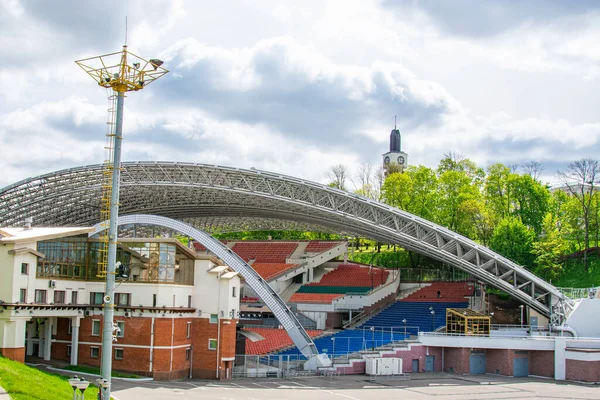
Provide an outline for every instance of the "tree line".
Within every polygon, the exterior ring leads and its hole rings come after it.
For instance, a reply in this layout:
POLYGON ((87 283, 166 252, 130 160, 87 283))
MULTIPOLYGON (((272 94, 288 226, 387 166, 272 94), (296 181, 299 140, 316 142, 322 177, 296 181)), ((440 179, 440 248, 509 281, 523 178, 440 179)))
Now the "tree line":
POLYGON ((346 167, 339 165, 332 167, 328 174, 331 186, 347 190, 347 180, 352 183, 357 194, 376 199, 446 227, 489 247, 547 279, 557 278, 561 274, 564 256, 580 251, 583 259, 582 267, 587 273, 589 266, 588 249, 600 246, 600 173, 598 160, 582 159, 571 163, 563 170, 557 172, 561 182, 559 187, 551 187, 540 179, 543 169, 541 163, 531 162, 519 167, 495 163, 483 169, 470 159, 451 153, 443 158, 435 169, 420 165, 385 172, 363 164, 354 179, 350 177, 346 167))

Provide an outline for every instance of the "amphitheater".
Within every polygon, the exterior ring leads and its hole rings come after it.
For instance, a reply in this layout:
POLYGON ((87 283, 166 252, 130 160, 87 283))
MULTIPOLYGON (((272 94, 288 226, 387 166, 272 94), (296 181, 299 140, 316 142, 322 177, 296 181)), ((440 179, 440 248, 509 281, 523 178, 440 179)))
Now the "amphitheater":
MULTIPOLYGON (((130 262, 132 272, 120 283, 123 301, 115 311, 125 333, 114 367, 167 380, 188 376, 228 379, 239 377, 277 377, 313 374, 373 374, 373 368, 410 379, 411 374, 442 372, 476 375, 485 373, 516 377, 535 376, 600 383, 600 324, 595 317, 600 309, 597 291, 564 291, 493 251, 439 225, 381 203, 323 185, 265 171, 171 162, 127 162, 122 165, 119 227, 122 256, 130 262), (364 237, 418 252, 456 269, 454 276, 423 279, 400 269, 351 262, 353 250, 347 240, 217 241, 209 233, 244 230, 295 230, 336 233, 348 237, 364 237), (513 324, 495 324, 486 293, 487 288, 501 289, 519 303, 520 320, 513 324), (157 265, 152 264, 152 248, 156 248, 157 265), (137 352, 138 365, 126 356, 137 352), (161 339, 162 330, 177 340, 161 339), (152 341, 142 341, 147 328, 152 341), (137 337, 127 336, 132 330, 140 333, 137 337)), ((99 223, 102 165, 92 165, 58 171, 18 182, 0 190, 0 242, 4 243, 0 267, 12 276, 1 288, 0 341, 2 355, 21 360, 29 357, 97 365, 96 322, 103 318, 95 296, 103 289, 92 273, 94 244, 102 228, 99 223), (88 256, 63 256, 58 250, 74 255, 81 245, 88 256)))

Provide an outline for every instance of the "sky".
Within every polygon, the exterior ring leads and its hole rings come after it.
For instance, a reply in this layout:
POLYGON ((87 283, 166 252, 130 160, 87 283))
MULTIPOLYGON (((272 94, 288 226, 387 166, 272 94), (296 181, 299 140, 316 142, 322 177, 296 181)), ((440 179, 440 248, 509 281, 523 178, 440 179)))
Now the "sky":
POLYGON ((128 94, 125 101, 123 161, 172 161, 204 163, 272 171, 325 183, 331 165, 345 164, 353 176, 361 163, 381 164, 381 154, 387 151, 395 117, 410 164, 435 167, 446 153, 458 153, 485 167, 496 162, 514 166, 536 161, 544 166, 543 180, 557 185, 557 170, 564 170, 569 162, 600 154, 600 118, 598 107, 600 88, 600 2, 545 0, 513 1, 458 0, 436 1, 403 0, 283 1, 71 0, 1 0, 0 13, 0 188, 29 177, 67 168, 104 162, 108 94, 77 66, 73 60, 119 51, 125 40, 125 15, 128 22, 127 49, 143 57, 162 59, 169 73, 143 90, 128 94))

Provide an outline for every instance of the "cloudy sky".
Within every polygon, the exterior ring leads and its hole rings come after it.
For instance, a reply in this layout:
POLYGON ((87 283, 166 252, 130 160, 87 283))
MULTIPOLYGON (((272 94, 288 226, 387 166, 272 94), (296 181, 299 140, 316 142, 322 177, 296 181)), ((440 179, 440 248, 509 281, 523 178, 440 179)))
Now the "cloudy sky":
POLYGON ((342 163, 353 170, 362 162, 380 163, 396 116, 410 163, 434 167, 446 152, 458 152, 484 166, 494 162, 520 165, 532 160, 543 163, 547 181, 556 181, 555 172, 572 160, 600 155, 600 118, 598 107, 600 88, 600 4, 594 1, 507 0, 397 1, 216 1, 126 0, 81 1, 1 0, 0 13, 0 187, 31 176, 80 165, 101 163, 104 159, 107 95, 72 61, 119 50, 125 39, 125 15, 128 15, 128 49, 146 58, 161 57, 170 73, 141 92, 129 94, 126 100, 123 159, 195 162, 268 170, 324 182, 329 166, 342 163))

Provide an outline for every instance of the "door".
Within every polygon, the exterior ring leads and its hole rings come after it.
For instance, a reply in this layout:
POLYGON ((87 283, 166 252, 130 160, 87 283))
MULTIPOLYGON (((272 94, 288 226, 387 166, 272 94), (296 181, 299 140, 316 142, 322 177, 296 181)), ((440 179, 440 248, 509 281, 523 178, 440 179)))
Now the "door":
POLYGON ((428 355, 430 356, 426 356, 426 362, 425 371, 428 372, 433 372, 434 370, 434 356, 432 355, 428 355))
POLYGON ((418 373, 419 371, 419 359, 413 359, 412 362, 412 372, 414 373, 418 373))
POLYGON ((529 375, 528 372, 528 358, 526 357, 523 357, 519 358, 514 358, 513 361, 513 376, 516 377, 526 377, 529 375))
POLYGON ((531 316, 530 319, 530 324, 532 329, 536 329, 538 326, 538 317, 536 316, 531 316))
POLYGON ((486 357, 485 353, 471 353, 470 358, 470 374, 472 375, 481 374, 485 374, 486 370, 486 357))

